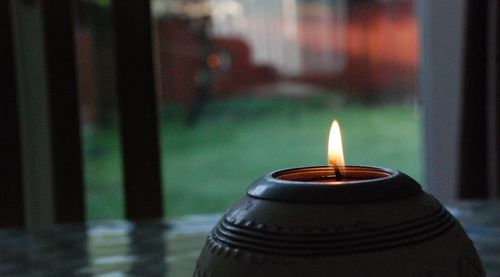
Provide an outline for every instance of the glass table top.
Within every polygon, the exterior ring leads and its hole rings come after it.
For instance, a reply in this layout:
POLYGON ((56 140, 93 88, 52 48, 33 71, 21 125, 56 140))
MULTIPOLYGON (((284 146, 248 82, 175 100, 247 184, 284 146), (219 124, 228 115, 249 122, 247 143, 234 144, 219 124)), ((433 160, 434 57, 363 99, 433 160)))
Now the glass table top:
MULTIPOLYGON (((160 221, 133 223, 126 221, 106 221, 83 225, 62 225, 40 230, 30 230, 6 229, 0 230, 0 276, 122 276, 126 275, 151 276, 169 276, 176 277, 191 276, 199 253, 209 231, 215 225, 221 214, 190 216, 168 222, 160 221)), ((459 219, 476 246, 489 276, 500 276, 500 202, 461 202, 448 206, 449 210, 459 219)))

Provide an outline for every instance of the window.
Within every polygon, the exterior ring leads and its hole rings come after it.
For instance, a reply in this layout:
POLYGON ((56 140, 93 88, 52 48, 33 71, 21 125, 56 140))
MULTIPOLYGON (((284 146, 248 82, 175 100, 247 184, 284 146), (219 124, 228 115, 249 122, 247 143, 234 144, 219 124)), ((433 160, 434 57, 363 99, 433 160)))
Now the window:
MULTIPOLYGON (((419 105, 415 87, 419 52, 418 27, 413 1, 282 0, 262 2, 246 0, 183 1, 155 0, 152 4, 154 19, 161 107, 161 137, 165 208, 167 216, 221 212, 240 196, 252 181, 270 171, 291 167, 325 164, 328 129, 333 118, 339 119, 342 129, 347 163, 382 166, 398 169, 421 181, 422 144, 419 105)), ((80 1, 80 23, 78 32, 85 123, 86 169, 89 218, 94 219, 120 217, 121 204, 119 139, 114 110, 113 62, 109 7, 108 1, 80 1)))

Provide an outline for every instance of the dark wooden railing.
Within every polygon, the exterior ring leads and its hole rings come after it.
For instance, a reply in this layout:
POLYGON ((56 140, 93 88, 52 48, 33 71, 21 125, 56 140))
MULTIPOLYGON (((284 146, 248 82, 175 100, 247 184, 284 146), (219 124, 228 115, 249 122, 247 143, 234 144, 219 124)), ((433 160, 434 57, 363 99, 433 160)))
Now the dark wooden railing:
MULTIPOLYGON (((0 227, 13 226, 30 226, 47 224, 85 221, 85 195, 82 162, 82 148, 80 132, 79 91, 75 38, 75 0, 52 0, 28 1, 0 1, 0 87, 2 91, 1 111, 2 133, 2 150, 0 157, 3 165, 0 183, 0 227), (42 65, 26 59, 26 49, 32 46, 27 42, 36 41, 36 32, 24 31, 22 19, 15 17, 24 12, 35 21, 39 17, 43 42, 34 45, 41 45, 40 58, 42 65), (22 99, 33 99, 25 96, 42 94, 46 94, 40 103, 39 111, 47 115, 48 121, 40 138, 27 138, 34 126, 43 124, 42 119, 38 123, 36 117, 22 118, 27 114, 33 114, 30 108, 37 107, 38 102, 27 106, 22 99), (48 140, 47 145, 36 145, 40 149, 50 148, 45 157, 25 146, 34 140, 48 140), (40 68, 42 81, 31 78, 32 68, 40 68), (41 85, 39 90, 24 83, 38 81, 41 85), (47 207, 49 212, 37 214, 37 207, 47 207), (31 188, 39 183, 43 185, 35 190, 31 188), (24 168, 30 174, 25 179, 24 168), (36 195, 40 191, 48 195, 36 195)), ((157 110, 157 99, 153 55, 150 2, 128 0, 113 2, 113 17, 115 40, 117 91, 123 157, 126 218, 133 220, 159 218, 163 216, 157 110)))
POLYGON ((157 111, 157 99, 153 57, 150 1, 123 0, 115 1, 113 8, 113 17, 115 29, 116 62, 117 76, 117 92, 119 104, 119 110, 124 169, 126 212, 126 217, 130 219, 139 219, 163 216, 162 199, 157 111))
POLYGON ((0 178, 0 227, 7 226, 19 226, 24 224, 23 186, 22 177, 21 150, 20 129, 18 115, 18 101, 15 68, 11 14, 8 1, 0 1, 0 88, 2 99, 0 102, 0 125, 2 129, 0 132, 0 162, 2 166, 0 178))

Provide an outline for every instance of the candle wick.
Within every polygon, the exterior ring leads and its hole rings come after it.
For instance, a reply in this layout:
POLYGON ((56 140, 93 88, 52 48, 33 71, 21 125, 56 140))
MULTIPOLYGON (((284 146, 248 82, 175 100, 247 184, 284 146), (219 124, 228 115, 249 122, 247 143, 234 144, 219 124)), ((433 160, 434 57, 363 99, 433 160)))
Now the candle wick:
POLYGON ((341 181, 342 177, 339 167, 336 162, 335 164, 334 162, 333 166, 334 168, 336 181, 341 181))

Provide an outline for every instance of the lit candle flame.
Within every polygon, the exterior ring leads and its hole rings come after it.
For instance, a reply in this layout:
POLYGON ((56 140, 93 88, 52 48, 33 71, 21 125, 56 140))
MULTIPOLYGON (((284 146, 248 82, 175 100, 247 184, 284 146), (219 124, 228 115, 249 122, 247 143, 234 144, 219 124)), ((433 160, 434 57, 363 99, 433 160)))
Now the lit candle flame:
POLYGON ((328 161, 329 165, 334 166, 345 166, 342 143, 340 128, 338 123, 335 119, 331 126, 329 137, 328 150, 328 161))

